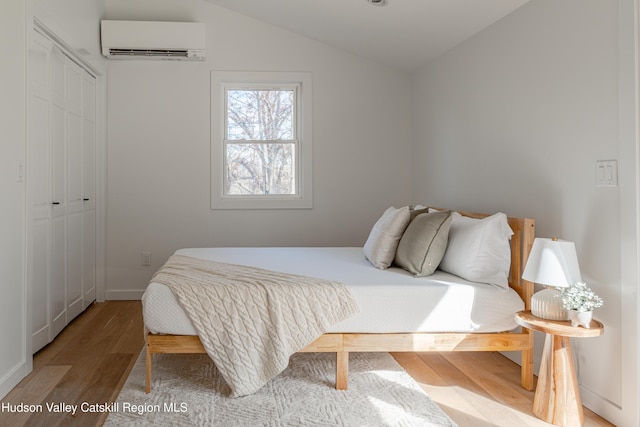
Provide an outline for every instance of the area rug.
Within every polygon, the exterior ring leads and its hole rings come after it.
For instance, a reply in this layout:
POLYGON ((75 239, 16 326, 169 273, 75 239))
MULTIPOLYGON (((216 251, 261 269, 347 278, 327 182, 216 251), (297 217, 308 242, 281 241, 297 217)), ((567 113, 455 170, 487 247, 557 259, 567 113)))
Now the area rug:
POLYGON ((145 393, 145 364, 143 351, 115 403, 110 407, 105 426, 281 426, 456 426, 453 422, 388 353, 350 353, 349 389, 345 391, 334 390, 333 386, 335 379, 335 353, 302 353, 293 355, 288 368, 253 395, 237 398, 229 398, 229 389, 207 354, 155 354, 152 390, 150 394, 145 393))

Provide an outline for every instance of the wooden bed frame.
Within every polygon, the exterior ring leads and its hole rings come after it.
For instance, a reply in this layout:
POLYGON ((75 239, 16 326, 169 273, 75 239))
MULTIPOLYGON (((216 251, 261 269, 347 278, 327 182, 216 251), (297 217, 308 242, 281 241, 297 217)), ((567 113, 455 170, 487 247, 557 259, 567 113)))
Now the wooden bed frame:
MULTIPOLYGON (((530 390, 534 389, 533 368, 533 357, 534 335, 530 330, 522 327, 522 332, 474 333, 328 333, 321 336, 299 352, 336 352, 336 378, 335 389, 346 390, 348 386, 348 365, 350 352, 416 352, 439 351, 522 351, 521 383, 524 389, 530 390)), ((530 309, 530 301, 533 290, 533 283, 523 280, 521 276, 533 242, 535 223, 533 219, 525 218, 509 218, 508 222, 514 233, 511 240, 511 268, 509 276, 509 285, 518 293, 525 303, 525 309, 530 309)), ((152 364, 154 354, 165 353, 206 353, 198 336, 152 334, 146 333, 146 393, 151 392, 152 364)), ((489 215, 459 211, 462 215, 474 218, 482 218, 489 215)))

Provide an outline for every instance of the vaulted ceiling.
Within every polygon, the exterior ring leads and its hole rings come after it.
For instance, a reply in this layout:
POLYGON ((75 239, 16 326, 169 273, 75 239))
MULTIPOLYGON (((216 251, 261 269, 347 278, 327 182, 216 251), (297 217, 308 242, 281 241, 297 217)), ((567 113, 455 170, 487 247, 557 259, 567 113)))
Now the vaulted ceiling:
POLYGON ((364 57, 408 71, 415 70, 440 54, 450 49, 515 10, 530 0, 389 0, 385 7, 374 6, 366 0, 206 0, 211 3, 300 34, 327 44, 344 49, 364 57))

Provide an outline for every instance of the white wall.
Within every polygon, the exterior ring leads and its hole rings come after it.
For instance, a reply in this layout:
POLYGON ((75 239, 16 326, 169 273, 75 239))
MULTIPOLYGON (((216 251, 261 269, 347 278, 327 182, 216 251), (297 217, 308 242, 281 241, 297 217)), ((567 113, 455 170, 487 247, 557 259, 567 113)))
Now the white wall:
MULTIPOLYGON (((623 356, 623 331, 626 327, 634 334, 624 337, 625 345, 637 346, 637 328, 621 323, 622 293, 637 283, 622 283, 621 271, 623 256, 621 246, 624 239, 635 239, 635 228, 623 230, 621 190, 635 200, 635 172, 625 169, 630 162, 620 158, 622 152, 635 153, 634 129, 622 131, 618 92, 621 84, 633 91, 634 75, 619 77, 619 43, 618 3, 613 0, 533 0, 476 36, 424 67, 414 77, 412 181, 414 202, 483 212, 503 211, 513 216, 528 216, 536 219, 536 235, 546 237, 555 236, 575 242, 584 279, 606 302, 595 316, 606 324, 604 337, 574 341, 579 379, 585 403, 616 423, 624 425, 637 410, 637 402, 628 401, 628 396, 637 396, 637 378, 629 382, 625 376, 637 374, 635 362, 623 356), (621 185, 616 188, 598 188, 595 183, 596 163, 598 159, 618 159, 621 170, 621 185)), ((625 23, 624 40, 633 45, 633 30, 625 23)), ((636 19, 631 12, 624 19, 636 19)), ((623 0, 625 7, 634 2, 623 0)))
POLYGON ((407 204, 410 198, 410 80, 408 75, 198 0, 138 0, 133 4, 127 0, 108 0, 107 19, 180 20, 207 23, 207 61, 203 63, 128 61, 110 61, 108 65, 108 254, 107 298, 138 298, 152 275, 175 250, 182 247, 215 246, 354 246, 363 244, 373 223, 387 206, 407 204), (245 70, 310 71, 313 76, 313 177, 314 193, 313 210, 292 210, 214 211, 210 209, 210 73, 212 69, 245 70), (141 267, 142 250, 152 251, 152 267, 141 267))
POLYGON ((0 69, 0 130, 0 194, 2 198, 0 205, 0 293, 0 340, 2 344, 0 352, 0 397, 5 395, 30 369, 30 358, 26 354, 26 293, 24 278, 24 225, 25 187, 24 182, 17 182, 17 162, 25 160, 25 18, 26 9, 23 0, 5 0, 0 5, 0 50, 5 58, 12 60, 3 60, 0 69))

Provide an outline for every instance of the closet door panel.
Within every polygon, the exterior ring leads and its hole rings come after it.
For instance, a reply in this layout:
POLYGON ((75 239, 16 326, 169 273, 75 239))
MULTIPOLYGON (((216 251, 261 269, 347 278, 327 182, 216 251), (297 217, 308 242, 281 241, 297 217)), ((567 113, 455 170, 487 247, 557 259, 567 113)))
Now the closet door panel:
POLYGON ((29 50, 29 62, 32 66, 29 67, 29 91, 31 96, 49 100, 51 95, 51 78, 50 67, 52 43, 40 34, 35 33, 33 37, 29 50))
POLYGON ((52 110, 51 142, 52 148, 51 177, 51 183, 52 201, 56 203, 53 207, 56 212, 66 207, 66 202, 67 198, 65 188, 66 160, 65 151, 65 113, 64 109, 53 103, 52 110))
POLYGON ((66 326, 67 322, 66 285, 66 218, 63 216, 52 219, 52 269, 50 289, 50 305, 52 329, 51 334, 51 340, 66 326))
MULTIPOLYGON (((67 199, 65 182, 66 166, 66 116, 65 103, 66 81, 65 75, 66 61, 66 56, 54 45, 52 54, 51 75, 52 113, 51 134, 52 156, 51 185, 52 196, 53 201, 59 204, 54 205, 54 211, 66 210, 66 203, 67 199)), ((65 212, 53 212, 59 215, 64 215, 65 212)))
POLYGON ((84 304, 85 308, 95 300, 96 296, 96 204, 95 196, 96 174, 96 128, 95 123, 96 105, 96 82, 94 77, 85 71, 83 78, 82 96, 83 138, 82 153, 83 157, 82 172, 82 188, 84 200, 83 235, 83 278, 84 304))
POLYGON ((83 70, 74 62, 67 58, 66 63, 66 91, 67 137, 67 183, 68 213, 77 212, 82 210, 83 198, 82 187, 82 82, 83 70))
POLYGON ((67 56, 57 47, 53 45, 51 59, 51 92, 52 102, 57 105, 61 106, 65 109, 66 89, 66 68, 67 56))
POLYGON ((49 269, 50 261, 49 254, 50 240, 49 242, 50 230, 50 223, 48 219, 41 221, 34 221, 32 224, 32 243, 31 264, 30 268, 32 288, 32 340, 33 352, 35 352, 43 347, 50 342, 50 332, 49 297, 49 269))
POLYGON ((96 204, 95 199, 95 149, 95 124, 84 119, 83 128, 83 142, 82 153, 83 157, 82 168, 82 191, 84 203, 83 209, 95 209, 96 204))
POLYGON ((51 187, 53 204, 52 209, 51 253, 52 263, 49 304, 51 323, 51 340, 67 325, 66 284, 66 239, 67 227, 66 214, 67 208, 66 177, 66 109, 65 95, 66 91, 66 57, 59 48, 53 45, 51 67, 51 97, 52 101, 51 130, 51 146, 52 150, 51 167, 51 187))
POLYGON ((77 116, 81 116, 82 106, 82 85, 83 69, 73 61, 67 57, 66 60, 66 81, 67 85, 66 90, 66 96, 65 98, 67 111, 77 116))
POLYGON ((83 173, 82 182, 84 201, 84 209, 95 209, 95 182, 96 170, 95 166, 96 152, 96 128, 95 123, 96 83, 94 77, 85 72, 83 80, 83 101, 82 105, 83 119, 83 173))
POLYGON ((83 225, 83 276, 84 304, 85 308, 93 302, 96 298, 96 219, 95 210, 88 210, 84 212, 83 225))
POLYGON ((84 119, 95 123, 96 119, 96 80, 93 76, 86 72, 84 72, 83 84, 82 97, 83 95, 82 110, 84 119))
POLYGON ((34 219, 49 217, 51 206, 51 191, 50 187, 51 163, 49 135, 49 116, 50 110, 49 101, 38 97, 32 97, 29 114, 31 120, 34 124, 29 131, 29 156, 28 172, 31 178, 29 182, 31 193, 31 206, 33 210, 34 219))
POLYGON ((80 117, 67 112, 67 199, 68 213, 75 212, 82 210, 83 201, 82 186, 82 122, 80 117))
POLYGON ((67 308, 68 312, 67 321, 69 322, 83 311, 83 295, 82 282, 83 278, 82 271, 82 226, 83 216, 81 211, 67 214, 67 285, 66 289, 67 293, 67 308))
POLYGON ((50 162, 50 105, 49 100, 35 96, 30 99, 30 119, 34 124, 29 130, 29 156, 28 173, 31 178, 29 181, 31 193, 31 206, 34 220, 49 217, 52 204, 50 184, 50 173, 51 169, 50 162))
POLYGON ((51 42, 39 34, 34 34, 29 47, 29 61, 32 65, 29 69, 28 117, 29 123, 27 147, 27 171, 29 194, 28 208, 29 234, 27 262, 27 281, 31 294, 31 338, 34 353, 49 342, 51 331, 49 303, 50 272, 51 264, 50 252, 51 214, 52 206, 50 182, 51 161, 50 132, 51 98, 50 73, 51 42))
POLYGON ((67 308, 68 312, 67 321, 70 321, 83 311, 83 275, 82 264, 83 240, 82 236, 83 220, 82 165, 82 89, 83 71, 81 67, 67 58, 66 65, 66 86, 67 142, 67 189, 68 199, 67 222, 68 226, 67 233, 67 308))

